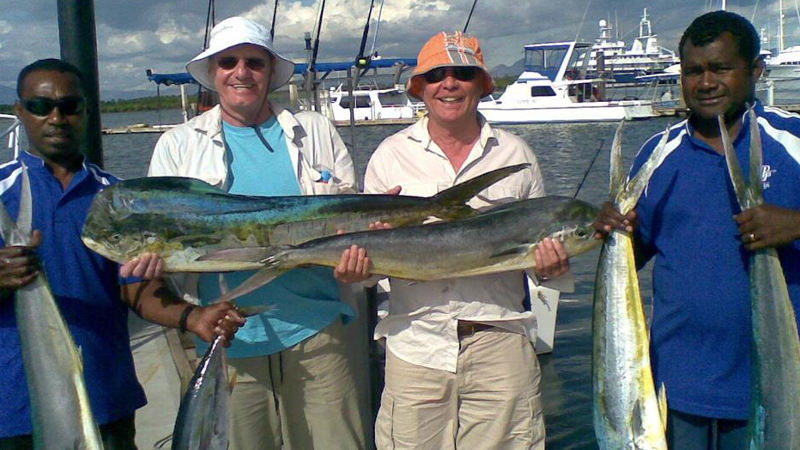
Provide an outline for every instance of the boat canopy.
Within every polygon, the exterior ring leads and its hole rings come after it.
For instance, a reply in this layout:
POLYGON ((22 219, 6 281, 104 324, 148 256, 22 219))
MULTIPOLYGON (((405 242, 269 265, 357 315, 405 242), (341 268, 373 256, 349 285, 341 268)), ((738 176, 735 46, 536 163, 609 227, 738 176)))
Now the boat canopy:
POLYGON ((193 84, 198 84, 189 73, 180 73, 164 74, 150 73, 147 75, 149 80, 158 84, 162 84, 168 86, 174 85, 193 84))
MULTIPOLYGON (((189 73, 182 73, 162 74, 149 72, 147 75, 149 80, 157 84, 162 84, 167 86, 187 84, 191 83, 198 84, 189 73)), ((416 58, 378 58, 371 59, 365 68, 388 68, 397 65, 416 66, 417 62, 416 58)), ((354 61, 348 61, 344 62, 324 62, 315 64, 316 71, 320 72, 343 71, 354 66, 354 61)), ((308 69, 308 63, 296 63, 295 67, 294 74, 304 74, 308 69)))

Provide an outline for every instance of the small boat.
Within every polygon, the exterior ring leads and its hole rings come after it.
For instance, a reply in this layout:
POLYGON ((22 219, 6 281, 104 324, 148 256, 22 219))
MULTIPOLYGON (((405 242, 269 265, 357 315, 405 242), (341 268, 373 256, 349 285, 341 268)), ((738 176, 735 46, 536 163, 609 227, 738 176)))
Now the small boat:
POLYGON ((576 62, 588 60, 592 44, 565 40, 561 42, 525 45, 524 71, 514 83, 510 84, 499 98, 489 96, 478 104, 478 109, 490 123, 511 124, 549 122, 577 122, 614 121, 650 118, 659 115, 654 109, 652 101, 634 99, 616 100, 605 100, 605 83, 602 79, 586 78, 585 72, 580 70, 576 62))
POLYGON ((322 112, 338 125, 348 125, 351 117, 350 113, 352 105, 353 117, 357 124, 370 125, 384 123, 410 123, 417 120, 425 109, 424 103, 418 102, 413 102, 408 98, 402 85, 386 88, 361 87, 353 91, 352 95, 341 84, 324 92, 329 99, 328 103, 323 103, 322 112))

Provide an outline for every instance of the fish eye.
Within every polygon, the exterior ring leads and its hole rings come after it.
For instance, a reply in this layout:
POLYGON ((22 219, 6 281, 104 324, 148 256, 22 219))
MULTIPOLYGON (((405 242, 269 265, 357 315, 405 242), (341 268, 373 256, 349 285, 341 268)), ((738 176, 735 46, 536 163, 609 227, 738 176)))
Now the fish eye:
POLYGON ((121 234, 115 233, 116 234, 112 234, 109 238, 110 241, 115 242, 119 242, 121 239, 121 234))

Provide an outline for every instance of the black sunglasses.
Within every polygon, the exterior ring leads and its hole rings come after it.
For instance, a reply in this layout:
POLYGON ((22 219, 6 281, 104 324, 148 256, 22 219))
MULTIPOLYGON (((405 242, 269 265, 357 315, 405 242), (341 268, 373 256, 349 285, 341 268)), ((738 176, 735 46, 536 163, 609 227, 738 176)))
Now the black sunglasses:
MULTIPOLYGON (((225 70, 230 70, 234 68, 238 65, 240 58, 233 56, 223 57, 217 58, 216 62, 219 67, 225 70)), ((244 58, 245 63, 246 67, 251 70, 258 71, 263 70, 266 66, 266 60, 261 58, 244 58)))
POLYGON ((478 68, 469 66, 465 67, 460 67, 441 67, 435 68, 423 74, 425 81, 429 83, 436 83, 443 80, 449 71, 451 72, 453 77, 460 81, 470 81, 476 78, 479 70, 478 68))
POLYGON ((64 97, 57 100, 45 97, 38 97, 30 99, 22 100, 23 107, 29 112, 34 115, 42 117, 46 117, 52 112, 54 108, 58 108, 61 114, 70 115, 81 113, 84 109, 85 103, 84 99, 80 97, 64 97))

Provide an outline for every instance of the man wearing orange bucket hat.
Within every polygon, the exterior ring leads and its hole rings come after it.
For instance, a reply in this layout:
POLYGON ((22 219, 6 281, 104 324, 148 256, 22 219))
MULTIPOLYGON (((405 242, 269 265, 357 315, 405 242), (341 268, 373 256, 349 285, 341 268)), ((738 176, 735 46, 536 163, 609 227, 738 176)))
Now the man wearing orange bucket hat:
MULTIPOLYGON (((387 348, 385 386, 376 425, 376 442, 379 449, 398 448, 437 449, 511 448, 515 449, 544 448, 545 430, 540 397, 540 369, 532 344, 536 335, 536 317, 523 306, 525 280, 522 271, 445 280, 411 283, 391 279, 390 314, 376 326, 375 338, 385 338, 387 348)), ((408 95, 423 99, 428 112, 418 122, 384 140, 372 155, 365 176, 366 193, 384 193, 400 185, 402 194, 427 196, 494 169, 527 162, 531 166, 491 186, 470 201, 472 207, 485 208, 506 202, 544 195, 543 182, 535 154, 523 140, 503 130, 492 128, 476 109, 481 98, 492 92, 494 85, 486 66, 478 39, 459 33, 439 33, 432 37, 420 50, 418 64, 407 84, 408 95)), ((556 295, 571 283, 568 260, 560 243, 547 239, 540 244, 535 272, 529 274, 549 286, 531 295, 556 295)))

